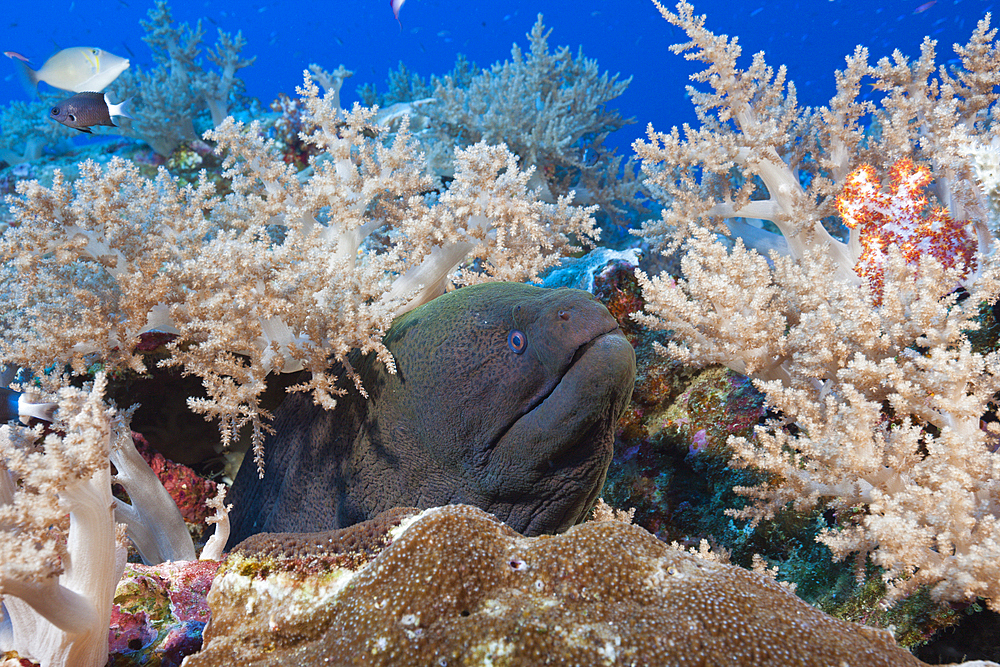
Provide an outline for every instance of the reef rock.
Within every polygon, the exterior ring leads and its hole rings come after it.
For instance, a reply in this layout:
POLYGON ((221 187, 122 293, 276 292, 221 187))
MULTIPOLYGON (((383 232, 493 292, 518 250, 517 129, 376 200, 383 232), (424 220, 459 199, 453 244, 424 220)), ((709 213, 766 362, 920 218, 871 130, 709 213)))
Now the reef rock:
POLYGON ((553 536, 524 537, 481 510, 462 504, 421 511, 399 510, 347 529, 319 535, 261 534, 240 545, 220 569, 208 597, 212 613, 202 653, 186 658, 185 667, 216 667, 276 665, 665 665, 900 666, 925 664, 895 645, 890 633, 837 620, 804 603, 765 575, 714 562, 666 545, 644 529, 618 521, 590 521, 553 536))
POLYGON ((111 618, 108 667, 177 667, 187 655, 197 652, 202 647, 202 632, 210 616, 206 596, 219 565, 217 561, 165 562, 154 566, 129 563, 116 591, 111 618))

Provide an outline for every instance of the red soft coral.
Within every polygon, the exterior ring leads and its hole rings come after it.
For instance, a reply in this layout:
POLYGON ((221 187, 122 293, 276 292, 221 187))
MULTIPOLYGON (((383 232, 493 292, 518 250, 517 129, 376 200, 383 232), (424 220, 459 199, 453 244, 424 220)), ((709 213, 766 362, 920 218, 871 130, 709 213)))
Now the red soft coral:
POLYGON ((927 213, 928 200, 923 191, 933 178, 927 166, 918 166, 908 159, 900 159, 890 169, 891 183, 887 192, 882 190, 874 168, 864 164, 849 174, 842 194, 837 197, 837 208, 845 223, 851 228, 859 228, 862 252, 855 269, 858 275, 867 278, 877 299, 881 296, 883 285, 883 266, 888 245, 896 245, 908 262, 915 265, 921 255, 932 255, 947 268, 962 265, 967 273, 975 268, 974 254, 977 248, 976 235, 967 221, 955 221, 943 207, 934 207, 927 213))

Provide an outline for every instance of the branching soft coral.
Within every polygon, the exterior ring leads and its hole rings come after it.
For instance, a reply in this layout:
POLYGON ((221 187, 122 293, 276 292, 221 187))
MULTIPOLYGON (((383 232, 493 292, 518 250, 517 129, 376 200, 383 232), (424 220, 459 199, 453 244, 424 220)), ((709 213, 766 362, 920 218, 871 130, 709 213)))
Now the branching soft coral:
POLYGON ((238 70, 253 64, 255 57, 245 58, 240 55, 246 43, 240 32, 233 36, 219 29, 215 49, 206 51, 207 58, 218 67, 218 71, 210 70, 201 60, 203 31, 200 19, 193 28, 185 22, 175 26, 170 8, 166 0, 157 0, 155 7, 148 12, 148 21, 140 21, 146 32, 144 40, 150 47, 156 67, 151 69, 132 68, 116 81, 112 89, 116 98, 135 97, 135 121, 124 123, 120 131, 123 135, 144 141, 160 155, 169 156, 180 143, 197 138, 194 121, 197 114, 207 108, 211 115, 212 126, 217 126, 226 118, 232 94, 240 89, 241 83, 236 74, 238 70))
POLYGON ((779 417, 756 429, 754 439, 730 438, 734 466, 767 470, 770 483, 735 489, 754 501, 733 515, 759 522, 789 505, 804 511, 822 502, 839 509, 840 526, 825 530, 819 539, 840 559, 854 552, 882 566, 892 600, 926 584, 937 601, 970 601, 979 596, 1000 609, 1000 456, 989 447, 979 421, 1000 386, 1000 352, 973 352, 966 333, 977 328, 979 305, 997 300, 1000 282, 984 211, 985 194, 973 180, 968 147, 987 131, 997 98, 997 49, 986 17, 960 52, 962 67, 936 71, 933 42, 925 41, 920 59, 912 63, 899 53, 871 68, 861 47, 837 76, 838 94, 829 107, 810 112, 797 110, 793 85, 756 55, 747 71, 736 66, 740 51, 736 40, 712 34, 686 1, 673 13, 657 3, 665 18, 685 31, 691 40, 672 49, 707 64, 693 79, 710 85, 711 92, 690 91, 703 126, 650 135, 635 145, 651 188, 667 202, 662 219, 645 225, 641 233, 661 248, 685 244, 681 279, 639 277, 648 304, 642 322, 676 332, 668 353, 692 363, 720 363, 751 376, 779 417), (737 218, 767 219, 781 231, 788 251, 764 257, 746 248, 768 233, 737 218), (887 93, 879 106, 856 98, 866 76, 887 93), (823 224, 839 212, 850 229, 846 242, 832 236, 823 224), (731 228, 743 235, 731 251, 714 236, 731 228), (924 215, 929 200, 923 191, 932 179, 940 211, 924 215), (893 166, 892 185, 883 192, 876 177, 893 166), (883 128, 877 137, 863 129, 866 116, 883 128))
POLYGON ((512 47, 510 62, 497 63, 465 83, 450 75, 435 81, 434 103, 424 109, 450 144, 453 140, 461 146, 482 142, 507 145, 520 159, 523 166, 537 168, 533 178, 552 200, 575 190, 582 203, 599 203, 610 215, 620 214, 623 201, 634 205, 638 186, 629 167, 622 176, 622 158, 614 156, 603 144, 609 134, 632 122, 606 106, 625 91, 631 79, 619 81, 618 76, 600 72, 596 60, 585 58, 581 50, 574 56, 566 45, 550 53, 547 41, 552 30, 545 30, 541 14, 529 34, 530 52, 524 53, 516 43, 512 47))
POLYGON ((837 279, 859 280, 852 272, 861 250, 856 229, 844 241, 831 235, 822 222, 836 214, 835 199, 844 187, 847 174, 864 163, 885 174, 903 156, 929 168, 935 177, 934 193, 954 220, 973 223, 982 246, 989 238, 983 213, 985 201, 975 182, 968 151, 989 128, 989 110, 996 104, 1000 70, 988 16, 978 25, 968 46, 960 48, 963 67, 937 75, 933 41, 925 40, 920 58, 913 63, 899 52, 871 67, 866 50, 860 47, 847 60, 847 67, 836 74, 837 94, 826 108, 800 109, 793 82, 786 82, 785 68, 772 69, 758 53, 745 71, 736 63, 742 52, 737 39, 714 35, 688 2, 678 2, 676 14, 655 2, 666 19, 686 32, 690 40, 670 49, 707 66, 691 80, 708 84, 709 91, 688 87, 702 126, 658 132, 649 126, 647 140, 634 144, 649 186, 667 204, 661 219, 644 223, 641 233, 656 246, 674 250, 697 225, 728 234, 731 227, 751 247, 783 246, 795 258, 812 245, 825 245, 834 261, 837 279), (887 92, 879 105, 857 98, 860 88, 868 83, 887 92), (778 239, 747 220, 772 222, 784 237, 778 239), (877 134, 865 131, 865 124, 877 123, 882 130, 877 134), (960 87, 955 80, 971 82, 960 87))
POLYGON ((836 198, 837 209, 845 223, 851 229, 858 228, 862 251, 855 268, 856 273, 868 279, 877 301, 881 298, 883 283, 883 268, 888 247, 898 247, 907 263, 916 264, 921 256, 933 256, 947 269, 960 264, 966 273, 975 270, 974 254, 977 249, 977 239, 969 224, 956 221, 940 205, 926 212, 928 201, 922 192, 932 179, 929 169, 923 166, 917 167, 908 158, 896 161, 890 172, 891 192, 882 192, 874 168, 864 164, 848 175, 843 193, 836 198))
POLYGON ((153 329, 177 334, 163 363, 201 377, 208 397, 188 400, 192 409, 219 420, 226 443, 243 425, 251 425, 258 464, 269 415, 257 404, 268 373, 306 369, 312 375, 295 389, 312 391, 316 402, 331 408, 339 391, 328 371, 334 361, 345 362, 351 349, 374 353, 391 370, 394 362, 380 339, 396 315, 455 286, 485 280, 529 280, 574 248, 569 239, 597 238, 591 208, 572 207, 568 196, 553 204, 541 203, 527 185, 532 170, 522 170, 506 147, 480 144, 456 153, 458 167, 452 187, 438 195, 405 123, 390 142, 382 143, 385 128, 373 124, 374 111, 356 106, 351 112, 340 111, 335 90, 322 97, 307 71, 301 92, 307 127, 301 138, 318 150, 307 171, 297 174, 254 124, 247 126, 229 119, 205 136, 223 152, 232 192, 221 198, 207 181, 182 187, 163 170, 154 180, 143 179, 131 162, 116 158, 104 167, 84 162, 80 179, 71 185, 58 173, 50 189, 33 182, 19 185, 19 197, 11 199, 12 227, 0 240, 2 324, 1 361, 38 371, 65 362, 82 374, 92 361, 144 371, 142 356, 134 352, 140 333, 153 329))
POLYGON ((65 142, 77 132, 59 123, 51 122, 48 117, 53 104, 58 102, 60 96, 52 95, 44 99, 27 102, 14 100, 0 109, 0 125, 3 129, 0 139, 0 159, 11 165, 37 160, 41 157, 46 147, 55 148, 61 142, 65 142))

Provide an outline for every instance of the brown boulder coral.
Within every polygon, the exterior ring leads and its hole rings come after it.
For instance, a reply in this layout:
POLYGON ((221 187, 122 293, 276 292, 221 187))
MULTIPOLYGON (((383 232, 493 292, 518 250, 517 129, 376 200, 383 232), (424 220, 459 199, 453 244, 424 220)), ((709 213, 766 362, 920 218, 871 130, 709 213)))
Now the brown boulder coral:
POLYGON ((524 538, 480 509, 454 504, 408 517, 399 513, 383 522, 381 535, 370 521, 363 534, 387 546, 375 556, 350 557, 364 550, 355 537, 321 557, 302 535, 255 538, 266 555, 237 554, 224 564, 208 596, 214 618, 205 633, 205 651, 186 660, 185 667, 248 665, 644 665, 764 665, 803 666, 924 664, 895 645, 889 633, 837 620, 800 601, 766 576, 715 562, 667 546, 642 528, 615 521, 587 522, 558 535, 524 538))

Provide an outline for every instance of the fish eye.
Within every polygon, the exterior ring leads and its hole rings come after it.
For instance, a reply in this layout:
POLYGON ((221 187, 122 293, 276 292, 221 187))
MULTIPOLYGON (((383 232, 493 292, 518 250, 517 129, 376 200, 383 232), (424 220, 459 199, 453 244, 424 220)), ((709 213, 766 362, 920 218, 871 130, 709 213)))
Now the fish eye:
POLYGON ((60 111, 60 107, 52 107, 51 112, 50 110, 51 115, 55 116, 59 115, 60 111))
POLYGON ((527 337, 521 330, 510 330, 507 339, 508 348, 516 354, 520 354, 524 352, 527 346, 527 337))

